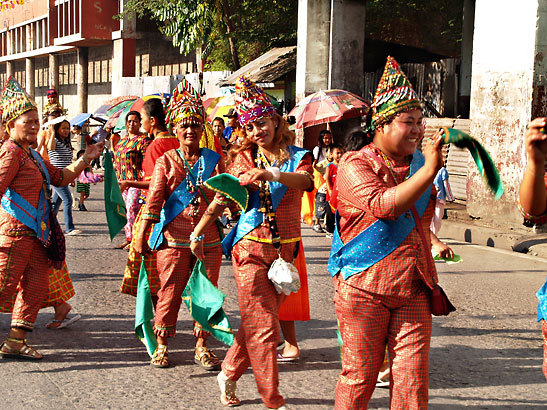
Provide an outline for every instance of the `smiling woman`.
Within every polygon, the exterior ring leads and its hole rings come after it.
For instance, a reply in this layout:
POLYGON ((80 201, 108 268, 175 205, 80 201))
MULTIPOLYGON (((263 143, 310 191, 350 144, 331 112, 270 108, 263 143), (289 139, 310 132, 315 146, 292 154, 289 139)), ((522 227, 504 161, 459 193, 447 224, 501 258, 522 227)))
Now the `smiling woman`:
MULTIPOLYGON (((302 191, 313 189, 312 173, 312 156, 308 151, 294 146, 295 134, 288 130, 288 123, 279 116, 261 88, 243 76, 236 82, 236 107, 240 124, 245 131, 246 137, 241 145, 230 150, 228 172, 239 179, 240 184, 246 186, 251 193, 251 206, 241 216, 238 224, 223 242, 224 254, 232 256, 233 268, 238 289, 238 296, 242 322, 232 345, 222 365, 222 371, 217 377, 221 392, 221 402, 228 406, 238 405, 240 401, 236 395, 236 382, 252 363, 255 379, 264 404, 271 409, 285 408, 285 401, 278 389, 277 346, 280 338, 278 313, 285 296, 277 292, 273 284, 268 278, 268 271, 276 259, 281 258, 288 262, 293 262, 301 249, 300 215, 302 191)), ((233 206, 231 199, 218 192, 215 198, 193 231, 192 236, 198 239, 222 213, 226 206, 233 206)), ((200 260, 204 255, 203 241, 195 240, 189 246, 200 260)), ((307 286, 302 302, 308 305, 307 286)))
POLYGON ((49 242, 51 206, 49 198, 49 185, 65 186, 76 178, 90 162, 103 148, 103 143, 88 147, 83 156, 63 169, 58 168, 43 159, 31 147, 35 144, 39 126, 39 119, 36 104, 15 79, 10 76, 0 98, 0 107, 2 111, 2 120, 8 131, 10 138, 0 147, 0 193, 2 197, 2 206, 0 210, 0 307, 10 301, 17 291, 12 317, 11 328, 7 340, 0 346, 0 355, 4 358, 35 360, 41 359, 43 355, 26 345, 25 336, 27 331, 32 331, 37 314, 45 298, 48 287, 49 262, 45 247, 49 242), (18 293, 18 284, 21 289, 18 293))
POLYGON ((391 409, 413 408, 426 410, 428 401, 428 365, 431 328, 430 291, 438 281, 431 255, 427 234, 421 239, 420 226, 428 233, 435 202, 435 194, 431 187, 437 171, 442 166, 441 141, 439 132, 432 137, 432 144, 425 144, 423 155, 416 150, 424 134, 421 104, 406 77, 394 59, 389 57, 373 103, 373 126, 375 130, 373 142, 360 150, 346 153, 339 164, 337 176, 338 200, 338 229, 335 233, 328 268, 333 277, 336 290, 334 300, 343 344, 342 353, 342 370, 336 389, 335 409, 366 408, 378 380, 378 374, 384 359, 387 344, 391 370, 391 409))

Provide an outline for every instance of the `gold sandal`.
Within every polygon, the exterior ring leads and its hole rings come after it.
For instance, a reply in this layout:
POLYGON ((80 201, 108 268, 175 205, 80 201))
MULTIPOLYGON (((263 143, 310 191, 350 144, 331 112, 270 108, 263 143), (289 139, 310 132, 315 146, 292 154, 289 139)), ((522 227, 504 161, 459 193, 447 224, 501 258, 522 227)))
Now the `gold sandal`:
POLYGON ((212 351, 207 349, 207 347, 195 347, 195 353, 194 362, 199 365, 204 369, 208 371, 216 370, 220 370, 220 361, 212 351))
POLYGON ((0 347, 0 354, 3 359, 31 360, 40 360, 44 357, 34 349, 26 344, 26 339, 20 338, 12 338, 8 337, 2 344, 0 347), (9 346, 6 342, 21 344, 21 348, 17 349, 9 346))
POLYGON ((165 368, 169 367, 168 358, 168 345, 159 344, 158 345, 152 357, 150 362, 151 366, 161 368, 165 368))

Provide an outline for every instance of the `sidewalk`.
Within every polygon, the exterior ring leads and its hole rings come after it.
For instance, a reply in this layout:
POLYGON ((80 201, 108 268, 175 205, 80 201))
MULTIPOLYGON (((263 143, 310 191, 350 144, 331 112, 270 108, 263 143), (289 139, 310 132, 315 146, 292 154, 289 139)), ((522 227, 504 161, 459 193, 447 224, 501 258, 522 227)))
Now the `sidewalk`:
POLYGON ((445 238, 450 238, 470 243, 525 253, 547 259, 547 234, 543 231, 534 232, 532 228, 528 228, 523 225, 514 225, 504 229, 491 222, 471 218, 466 210, 465 205, 459 204, 448 204, 446 210, 447 219, 443 220, 441 231, 439 236, 445 238))

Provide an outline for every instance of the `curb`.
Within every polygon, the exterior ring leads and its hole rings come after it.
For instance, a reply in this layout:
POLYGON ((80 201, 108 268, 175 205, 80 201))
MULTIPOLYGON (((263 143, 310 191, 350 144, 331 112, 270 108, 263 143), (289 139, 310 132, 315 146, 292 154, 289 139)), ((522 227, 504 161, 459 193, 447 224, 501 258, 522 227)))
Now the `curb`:
POLYGON ((443 220, 442 226, 438 236, 452 238, 461 241, 486 246, 509 250, 514 250, 514 246, 525 237, 529 237, 529 235, 523 235, 522 233, 511 231, 509 232, 485 226, 451 220, 443 220))

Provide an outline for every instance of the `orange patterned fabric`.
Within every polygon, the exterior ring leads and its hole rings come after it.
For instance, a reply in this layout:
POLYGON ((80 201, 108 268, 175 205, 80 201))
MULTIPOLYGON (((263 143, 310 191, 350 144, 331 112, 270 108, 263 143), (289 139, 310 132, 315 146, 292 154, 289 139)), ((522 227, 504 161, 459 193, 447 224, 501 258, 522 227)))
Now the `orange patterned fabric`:
MULTIPOLYGON (((40 192, 42 188, 43 178, 38 168, 25 152, 11 140, 6 140, 0 148, 0 196, 3 195, 8 187, 24 197, 30 204, 36 208, 38 204, 40 192)), ((9 214, 0 207, 0 235, 17 235, 23 232, 27 235, 35 236, 34 232, 9 214)), ((51 184, 55 186, 60 186, 63 178, 61 170, 51 165, 48 161, 44 161, 47 169, 50 175, 51 184)))
MULTIPOLYGON (((127 264, 125 269, 120 292, 126 294, 131 295, 136 297, 137 293, 139 276, 142 259, 142 255, 134 250, 134 241, 136 241, 136 234, 140 228, 144 207, 141 207, 133 225, 133 235, 129 251, 127 264)), ((144 260, 148 275, 148 281, 151 293, 154 297, 160 287, 160 282, 157 271, 156 262, 156 251, 145 254, 144 260)), ((148 241, 151 231, 151 229, 146 235, 146 240, 148 241)))
POLYGON ((142 162, 143 162, 146 149, 152 143, 152 138, 145 134, 139 134, 137 135, 125 136, 114 146, 114 165, 117 176, 119 180, 137 181, 141 181, 143 178, 142 162))
MULTIPOLYGON (((379 218, 395 220, 395 186, 390 175, 380 165, 361 150, 346 153, 341 160, 337 176, 338 198, 338 211, 340 215, 340 234, 342 241, 346 243, 360 233, 379 218)), ((424 249, 418 230, 413 229, 409 235, 395 251, 365 271, 350 277, 346 280, 351 285, 375 294, 405 297, 410 295, 412 282, 416 279, 423 278, 432 286, 438 282, 436 271, 428 272, 426 253, 431 249, 424 249)), ((429 203, 421 221, 429 240, 429 228, 434 211, 436 193, 433 188, 429 203)), ((392 161, 397 182, 402 183, 408 174, 409 164, 392 161)), ((371 143, 367 148, 371 149, 380 157, 380 151, 371 143)), ((409 210, 407 216, 412 217, 409 210)))
MULTIPOLYGON (((48 289, 46 297, 41 306, 41 309, 45 308, 58 306, 67 301, 74 296, 75 292, 67 267, 66 261, 61 269, 57 269, 52 266, 49 267, 48 284, 48 289)), ((17 295, 15 293, 10 300, 0 307, 0 312, 7 313, 12 313, 17 295)), ((18 292, 22 289, 18 286, 18 292)))
POLYGON ((26 236, 13 237, 0 234, 0 306, 3 306, 11 300, 14 294, 17 294, 12 315, 11 326, 24 329, 28 331, 32 331, 38 312, 47 293, 49 264, 45 249, 42 244, 36 237, 26 236), (18 286, 21 287, 18 293, 18 286))
MULTIPOLYGON (((241 324, 236 334, 234 343, 227 353, 222 365, 223 370, 228 379, 237 381, 248 368, 252 367, 258 390, 265 405, 269 408, 276 408, 284 405, 284 400, 278 389, 279 382, 278 378, 277 347, 280 336, 278 312, 285 295, 277 293, 267 275, 269 268, 273 262, 279 256, 273 245, 242 239, 234 247, 232 254, 232 261, 238 292, 238 297, 241 319, 241 324)), ((287 260, 292 260, 296 243, 281 245, 281 256, 287 260)))
POLYGON ((386 343, 391 363, 390 409, 428 409, 428 364, 432 324, 428 287, 420 280, 413 281, 410 295, 406 297, 376 295, 363 291, 335 278, 335 294, 334 301, 343 343, 342 352, 342 368, 336 389, 335 410, 348 410, 365 409, 374 390, 379 370, 384 360, 386 343))
MULTIPOLYGON (((157 255, 157 266, 161 286, 158 292, 158 301, 156 305, 156 309, 154 330, 155 334, 164 337, 168 337, 175 336, 177 319, 182 301, 182 293, 186 286, 191 274, 196 261, 195 257, 191 252, 189 248, 171 247, 163 247, 158 250, 157 255)), ((207 274, 212 283, 217 286, 219 273, 222 260, 222 250, 219 244, 211 247, 204 246, 204 262, 207 274)), ((197 337, 207 337, 209 333, 201 330, 199 325, 194 321, 194 335, 197 337)))
MULTIPOLYGON (((120 292, 136 296, 142 256, 134 250, 134 243, 140 224, 143 214, 144 206, 142 206, 138 213, 133 226, 133 237, 129 252, 128 259, 120 292)), ((158 134, 146 150, 142 166, 144 180, 149 181, 153 173, 156 160, 161 157, 164 153, 172 149, 178 148, 180 144, 177 138, 166 131, 158 134)), ((156 252, 151 252, 144 255, 145 263, 147 269, 150 289, 153 296, 159 288, 159 280, 156 265, 156 252)), ((142 195, 146 196, 147 190, 141 190, 142 195)), ((150 232, 146 235, 148 240, 150 232)))
MULTIPOLYGON (((301 203, 303 191, 292 188, 289 188, 285 194, 275 213, 281 241, 300 238, 301 229, 300 224, 301 203)), ((239 153, 232 163, 228 167, 228 172, 236 177, 238 177, 250 169, 256 167, 252 155, 252 148, 239 153)), ((309 176, 313 175, 312 158, 311 154, 306 154, 300 162, 295 172, 305 174, 309 176)), ((263 238, 267 238, 271 239, 271 234, 268 225, 260 225, 249 234, 250 237, 263 238)), ((217 194, 217 200, 222 202, 227 200, 221 194, 217 194)), ((251 192, 259 188, 255 184, 248 185, 251 192)), ((293 261, 291 256, 289 260, 293 261)))
MULTIPOLYGON (((165 202, 186 177, 187 173, 182 160, 176 150, 171 150, 157 160, 153 175, 151 180, 146 203, 143 215, 143 219, 150 219, 156 222, 160 220, 160 214, 165 202)), ((203 197, 200 191, 198 191, 200 202, 198 213, 194 216, 190 215, 191 206, 189 206, 164 228, 164 233, 168 246, 173 247, 188 247, 190 242, 189 239, 190 235, 208 206, 207 202, 203 197)), ((212 224, 204 233, 204 244, 219 243, 220 239, 219 235, 219 231, 216 224, 212 224)), ((221 158, 211 176, 224 172, 224 166, 223 161, 221 158)), ((212 203, 215 193, 208 188, 202 187, 208 201, 212 203)), ((194 166, 194 162, 189 162, 190 167, 194 166)))

